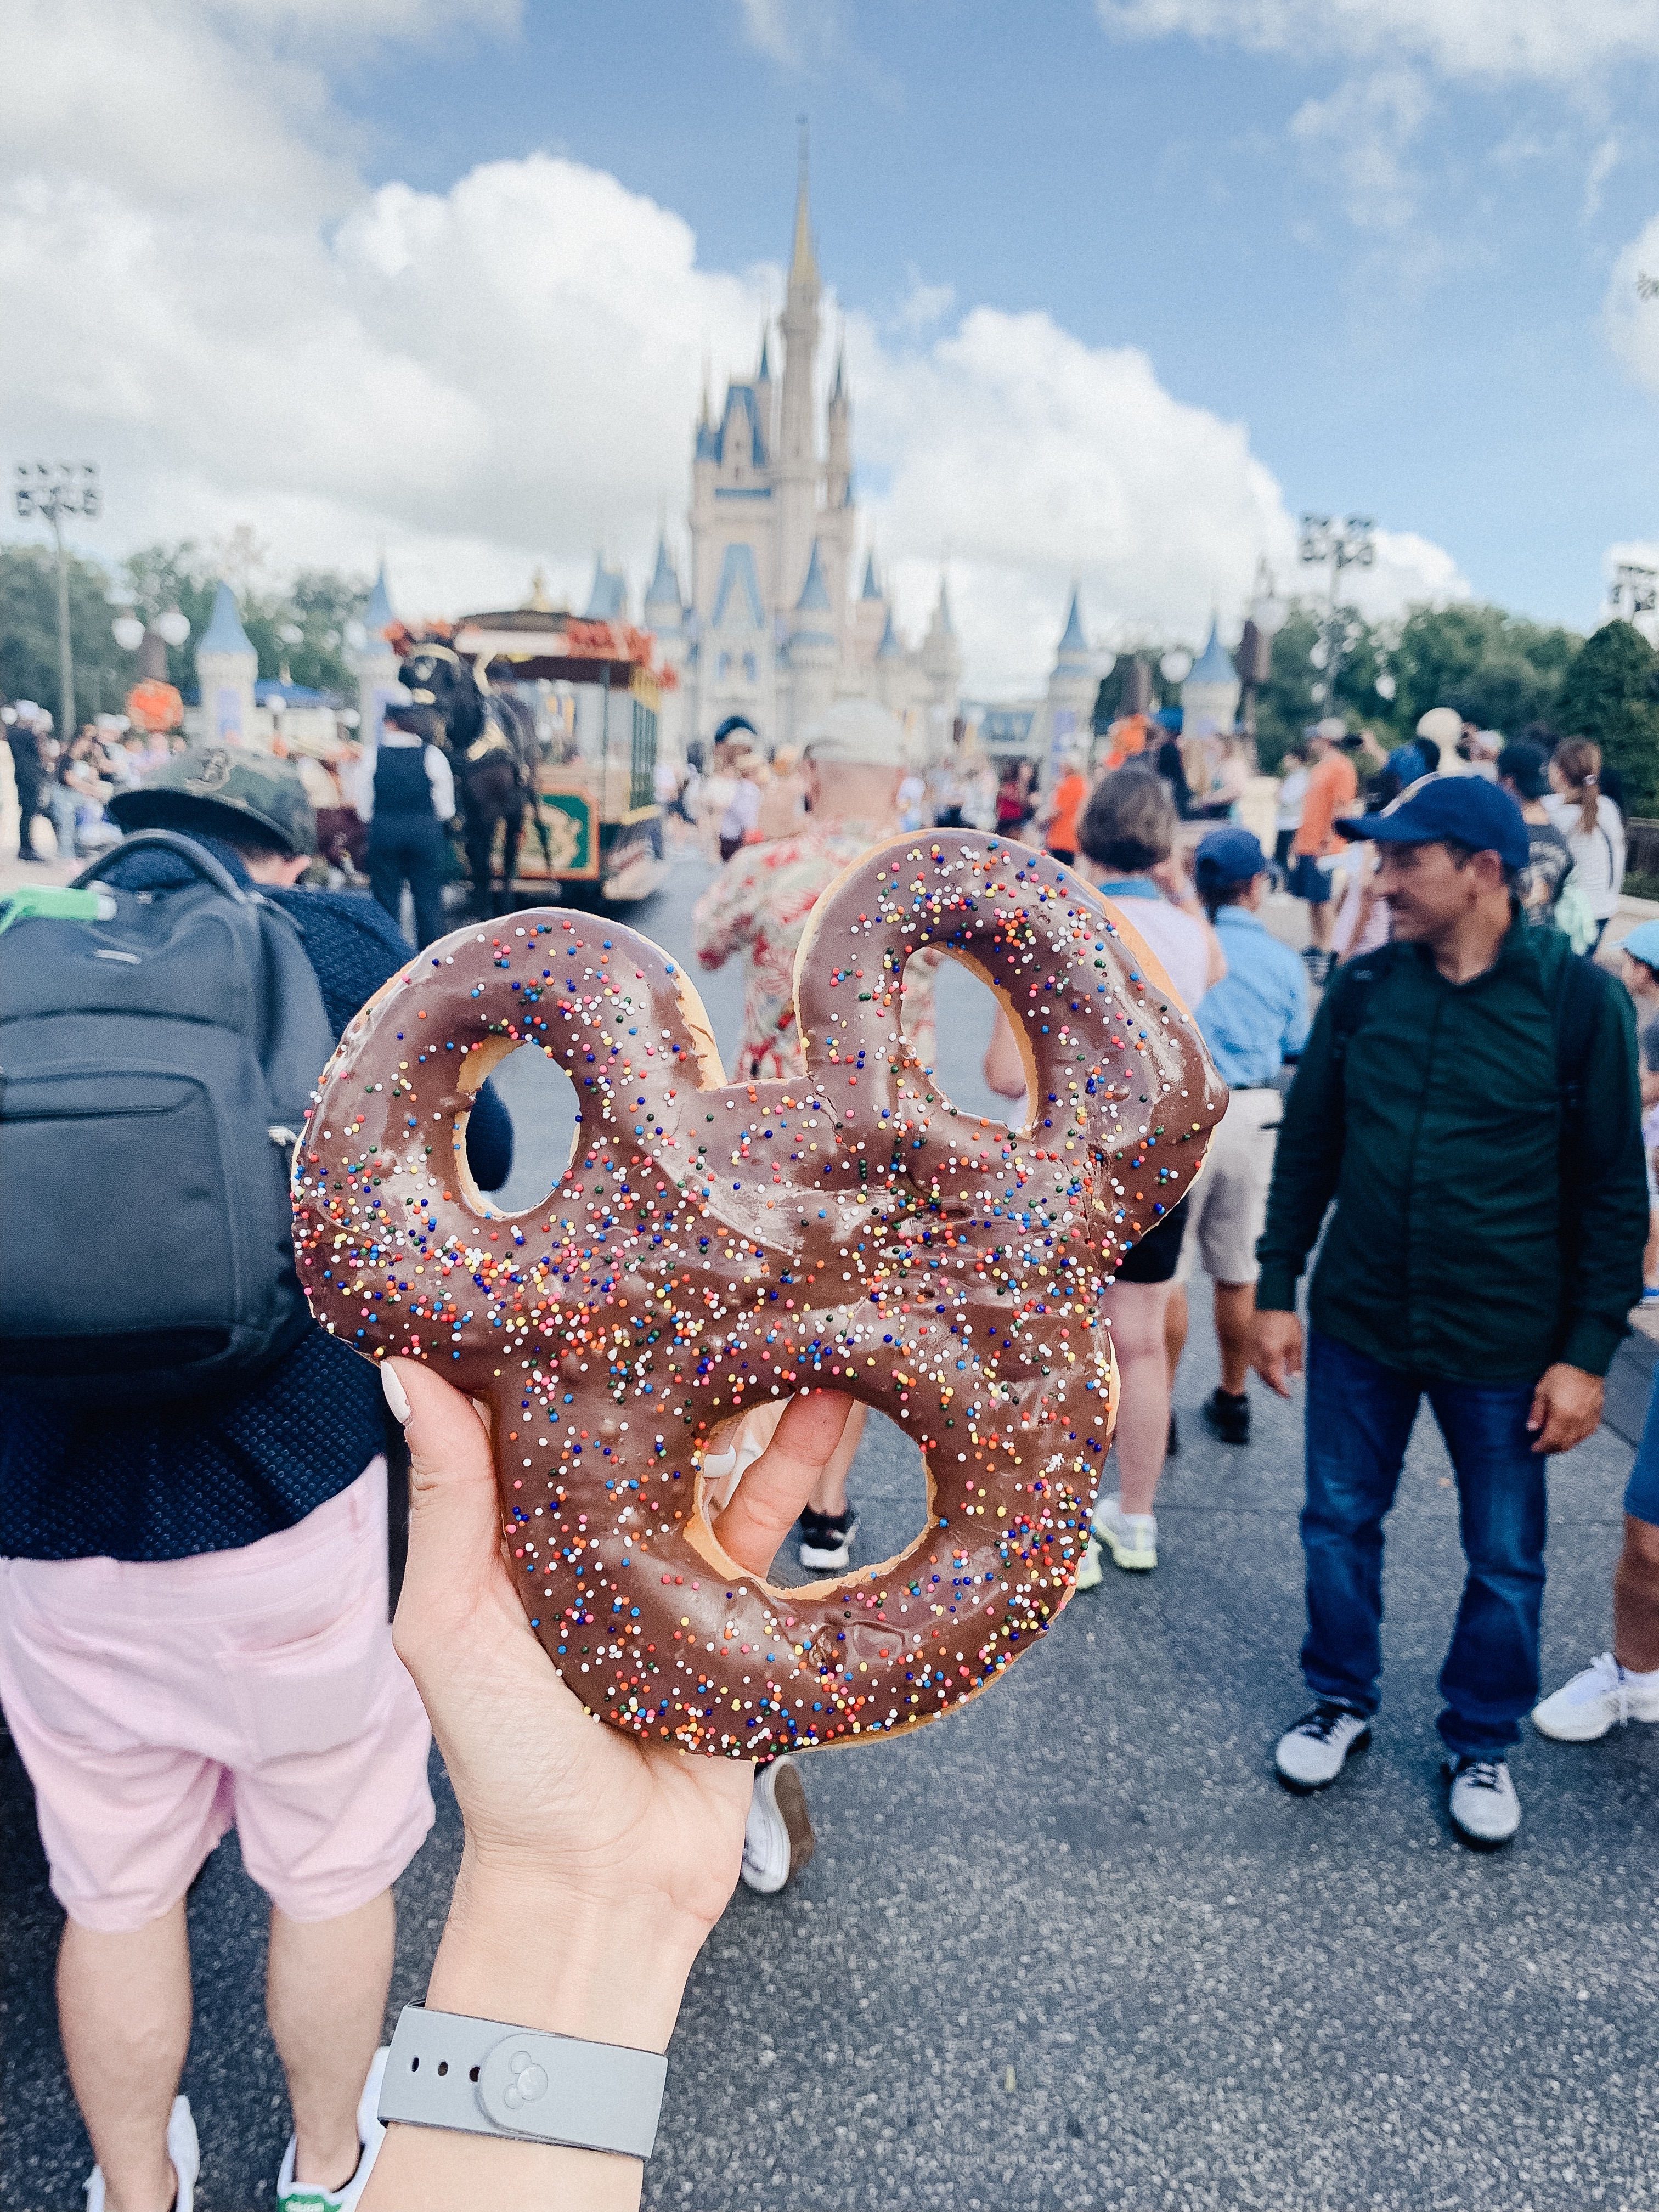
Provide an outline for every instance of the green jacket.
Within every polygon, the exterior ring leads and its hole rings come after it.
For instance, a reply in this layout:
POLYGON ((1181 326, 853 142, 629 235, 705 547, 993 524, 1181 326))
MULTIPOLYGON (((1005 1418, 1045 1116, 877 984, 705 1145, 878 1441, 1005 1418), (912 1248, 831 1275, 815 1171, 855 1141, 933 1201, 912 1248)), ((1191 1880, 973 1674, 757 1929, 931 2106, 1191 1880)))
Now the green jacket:
POLYGON ((1494 967, 1461 987, 1442 978, 1425 947, 1404 945, 1369 991, 1370 1001, 1342 1055, 1333 1048, 1343 971, 1322 1005, 1284 1112, 1260 1257, 1259 1310, 1294 1311, 1297 1283, 1334 1197, 1337 1204, 1310 1288, 1313 1326, 1387 1366, 1462 1382, 1534 1381, 1553 1360, 1604 1375, 1640 1295, 1648 1214, 1633 1012, 1626 994, 1609 979, 1584 1072, 1567 1249, 1564 1249, 1559 1097, 1553 1005, 1569 944, 1558 932, 1531 927, 1522 916, 1507 932, 1494 967))

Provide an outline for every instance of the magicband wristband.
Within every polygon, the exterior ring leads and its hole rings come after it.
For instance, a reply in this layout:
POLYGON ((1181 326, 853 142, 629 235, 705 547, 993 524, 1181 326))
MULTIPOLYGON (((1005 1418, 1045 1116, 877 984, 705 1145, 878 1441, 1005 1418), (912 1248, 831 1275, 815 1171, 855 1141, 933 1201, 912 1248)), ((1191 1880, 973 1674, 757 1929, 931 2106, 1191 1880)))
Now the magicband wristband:
POLYGON ((653 2148, 665 2078, 665 2056, 625 2046, 598 2043, 410 2005, 403 2009, 390 2047, 378 2108, 380 2120, 648 2158, 653 2148))

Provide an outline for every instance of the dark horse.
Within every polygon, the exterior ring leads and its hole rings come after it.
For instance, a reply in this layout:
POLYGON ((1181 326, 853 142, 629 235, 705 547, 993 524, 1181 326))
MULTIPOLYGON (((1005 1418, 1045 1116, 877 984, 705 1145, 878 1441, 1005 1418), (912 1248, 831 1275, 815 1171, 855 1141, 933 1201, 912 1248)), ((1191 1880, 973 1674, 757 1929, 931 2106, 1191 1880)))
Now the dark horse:
POLYGON ((453 766, 477 915, 486 920, 497 911, 492 860, 498 823, 502 829, 501 896, 510 902, 527 807, 531 808, 550 875, 552 872, 550 839, 541 812, 537 776, 539 752, 532 715, 520 700, 489 687, 488 679, 446 643, 434 640, 413 646, 398 674, 417 703, 430 708, 442 724, 442 742, 453 766))

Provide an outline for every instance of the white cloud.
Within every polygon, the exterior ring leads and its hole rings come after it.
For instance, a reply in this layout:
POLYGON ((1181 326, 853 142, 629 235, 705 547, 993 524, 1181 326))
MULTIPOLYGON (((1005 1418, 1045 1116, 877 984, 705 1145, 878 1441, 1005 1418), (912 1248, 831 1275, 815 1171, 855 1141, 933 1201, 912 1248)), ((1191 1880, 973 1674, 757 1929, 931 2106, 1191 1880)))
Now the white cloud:
POLYGON ((1603 306, 1603 321, 1612 347, 1637 381, 1659 394, 1659 216, 1655 216, 1615 259, 1603 306))
MULTIPOLYGON (((279 564, 370 565, 384 546, 404 611, 441 612, 519 598, 538 561, 559 592, 580 594, 598 544, 641 577, 662 507, 682 508, 702 363, 746 370, 779 271, 703 269, 686 222, 602 172, 546 155, 481 165, 443 193, 360 183, 315 62, 289 62, 259 27, 292 19, 274 0, 231 19, 202 0, 153 0, 156 46, 88 70, 76 132, 57 127, 67 76, 52 75, 14 134, 0 188, 0 281, 10 337, 0 354, 0 400, 19 453, 88 454, 104 464, 110 505, 84 542, 107 556, 155 537, 216 537, 249 520, 279 564), (120 118, 136 88, 162 101, 175 164, 120 118)), ((935 327, 948 302, 923 290, 896 332, 854 314, 847 331, 858 458, 883 491, 867 513, 910 624, 921 626, 947 557, 970 683, 981 690, 1035 684, 1046 673, 1074 572, 1096 634, 1177 626, 1196 637, 1214 605, 1236 618, 1261 553, 1289 575, 1294 530, 1276 482, 1251 453, 1245 428, 1171 398, 1141 352, 1087 347, 1046 316, 976 308, 935 327)), ((1462 587, 1449 555, 1420 539, 1392 538, 1366 588, 1393 605, 1462 587)), ((438 0, 305 1, 333 44, 428 24, 438 0)), ((129 17, 115 0, 75 0, 76 46, 112 42, 129 17)), ((52 47, 44 14, 23 0, 26 61, 52 47)), ((788 179, 781 180, 780 242, 787 233, 788 179)))
POLYGON ((1421 75, 1408 69, 1391 68, 1351 78, 1326 99, 1308 100, 1290 121, 1290 135, 1314 161, 1329 166, 1341 179, 1346 213, 1358 228, 1392 234, 1405 228, 1417 210, 1417 185, 1406 157, 1430 112, 1431 99, 1421 75))
POLYGON ((1659 11, 1650 0, 1097 0, 1097 16, 1108 30, 1121 36, 1150 39, 1181 35, 1273 53, 1392 60, 1420 58, 1449 76, 1492 82, 1528 79, 1563 85, 1603 76, 1631 62, 1659 58, 1659 11))

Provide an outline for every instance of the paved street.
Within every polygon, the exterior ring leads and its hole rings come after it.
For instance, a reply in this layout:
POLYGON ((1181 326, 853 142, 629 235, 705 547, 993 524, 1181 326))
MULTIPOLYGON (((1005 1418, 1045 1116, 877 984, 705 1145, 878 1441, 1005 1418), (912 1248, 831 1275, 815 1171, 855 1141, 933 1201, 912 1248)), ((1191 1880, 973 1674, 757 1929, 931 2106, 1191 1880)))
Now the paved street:
MULTIPOLYGON (((1048 1640, 964 1714, 903 1741, 805 1764, 820 1846, 804 1881, 775 1899, 739 1892, 696 1970, 671 2058, 667 2104, 646 2202, 701 2212, 786 2208, 1481 2208, 1494 2212, 1650 2211, 1659 2199, 1658 1730, 1633 1727, 1603 1745, 1569 1749, 1529 1736, 1514 1763, 1526 1821, 1513 1849, 1480 1859, 1452 1840, 1437 1778, 1434 1680, 1460 1583, 1454 1494, 1437 1433, 1420 1425, 1390 1532, 1386 1704, 1371 1752, 1328 1796, 1293 1801, 1269 1777, 1272 1738, 1301 1705, 1298 1416, 1256 1393, 1257 1442, 1242 1452, 1208 1441, 1195 1411, 1216 1378, 1212 1334, 1200 1311, 1177 1391, 1183 1437, 1159 1501, 1161 1567, 1076 1599, 1048 1640)), ((209 1864, 191 1903, 199 2010, 186 2082, 204 2142, 204 2212, 269 2204, 284 2131, 279 2074, 258 2011, 263 1913, 229 1841, 209 1864)), ((78 2208, 88 2154, 64 2080, 50 1998, 57 1929, 23 1777, 11 1757, 0 1765, 3 2067, 0 2203, 43 2212, 78 2208)), ((1552 1686, 1610 1640, 1608 1586, 1631 1444, 1610 1427, 1554 1468, 1545 1672, 1552 1686)), ((441 1788, 440 1826, 403 1883, 396 2004, 419 1995, 444 1913, 460 1838, 453 1802, 441 1788)), ((921 1518, 920 1464, 892 1430, 874 1422, 854 1478, 866 1559, 896 1550, 921 1518)), ((975 1071, 984 1032, 966 980, 940 1013, 942 1077, 954 1097, 989 1110, 975 1071)), ((686 862, 638 925, 681 951, 701 871, 686 862)), ((730 1044, 738 996, 735 975, 707 988, 718 1034, 730 1044)), ((1642 1371, 1624 1372, 1613 1415, 1628 1432, 1640 1411, 1642 1371)), ((526 1157, 515 1196, 532 1203, 538 1162, 526 1157)))

